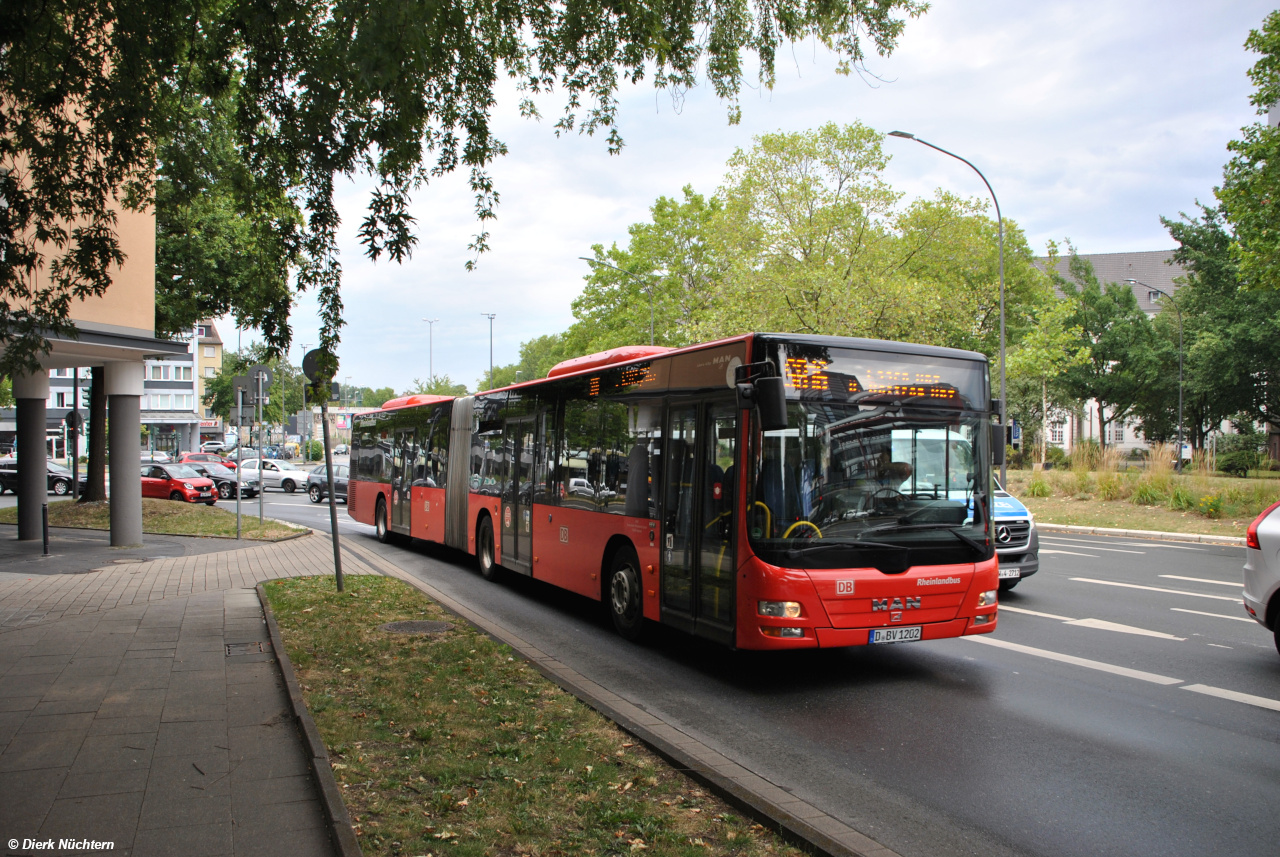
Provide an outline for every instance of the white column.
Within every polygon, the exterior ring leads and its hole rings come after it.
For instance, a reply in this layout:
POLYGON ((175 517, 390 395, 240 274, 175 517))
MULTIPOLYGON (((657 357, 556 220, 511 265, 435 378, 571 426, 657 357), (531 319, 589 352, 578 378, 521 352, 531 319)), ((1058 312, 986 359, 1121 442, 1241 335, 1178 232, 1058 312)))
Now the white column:
POLYGON ((144 364, 140 362, 110 362, 105 365, 105 385, 109 406, 108 452, 110 511, 110 541, 112 546, 129 546, 142 544, 142 525, 140 451, 140 400, 144 390, 144 364))

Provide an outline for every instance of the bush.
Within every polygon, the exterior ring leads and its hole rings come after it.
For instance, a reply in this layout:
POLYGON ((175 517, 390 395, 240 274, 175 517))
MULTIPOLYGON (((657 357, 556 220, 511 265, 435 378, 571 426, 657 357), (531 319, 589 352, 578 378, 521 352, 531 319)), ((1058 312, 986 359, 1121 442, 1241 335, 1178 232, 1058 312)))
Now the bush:
POLYGON ((1249 471, 1257 467, 1257 454, 1249 450, 1239 450, 1218 456, 1217 465, 1219 470, 1232 476, 1243 478, 1247 476, 1249 471))
POLYGON ((1073 470, 1088 471, 1097 469, 1102 453, 1100 445, 1095 440, 1087 439, 1076 443, 1069 458, 1070 466, 1073 470))
POLYGON ((1161 503, 1165 500, 1165 495, 1154 487, 1149 483, 1144 481, 1139 483, 1136 487, 1131 497, 1131 502, 1137 505, 1157 505, 1161 503))
POLYGON ((324 451, 323 442, 316 440, 311 440, 306 443, 305 458, 308 461, 319 461, 324 459, 324 451))
POLYGON ((1182 485, 1178 484, 1173 486, 1168 496, 1167 504, 1170 509, 1176 511, 1190 511, 1195 507, 1196 503, 1195 499, 1189 490, 1182 485))
POLYGON ((1197 510, 1200 514, 1206 517, 1215 519, 1221 517, 1223 504, 1221 496, 1217 494, 1209 494, 1200 498, 1197 510))
POLYGON ((1061 447, 1053 446, 1048 446, 1045 456, 1046 462, 1056 467, 1064 467, 1067 461, 1067 456, 1061 447))
POLYGON ((1124 499, 1132 493, 1130 481, 1112 473, 1104 473, 1098 476, 1097 485, 1098 494, 1103 500, 1112 501, 1124 499))
POLYGON ((1028 484, 1026 494, 1031 497, 1041 498, 1048 497, 1052 494, 1052 488, 1048 481, 1044 479, 1041 475, 1037 473, 1031 479, 1028 484))

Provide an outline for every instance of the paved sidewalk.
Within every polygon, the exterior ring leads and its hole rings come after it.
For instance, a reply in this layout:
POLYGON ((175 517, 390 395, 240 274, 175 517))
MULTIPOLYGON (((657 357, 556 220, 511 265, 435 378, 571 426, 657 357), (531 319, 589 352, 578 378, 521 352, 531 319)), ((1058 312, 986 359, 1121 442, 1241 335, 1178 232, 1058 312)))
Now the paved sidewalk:
MULTIPOLYGON (((285 542, 178 557, 58 573, 13 573, 11 565, 0 572, 0 849, 0 853, 50 853, 22 840, 73 838, 114 843, 113 853, 131 855, 225 855, 334 854, 318 795, 288 703, 254 586, 262 580, 332 572, 331 542, 317 534, 285 542)), ((375 572, 353 555, 349 564, 344 553, 344 570, 351 574, 375 572)))

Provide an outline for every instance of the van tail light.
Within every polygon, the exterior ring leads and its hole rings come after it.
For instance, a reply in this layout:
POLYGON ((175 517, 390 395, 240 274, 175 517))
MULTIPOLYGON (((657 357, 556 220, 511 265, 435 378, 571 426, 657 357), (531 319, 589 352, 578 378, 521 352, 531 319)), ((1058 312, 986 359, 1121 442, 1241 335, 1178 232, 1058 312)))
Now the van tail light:
POLYGON ((1261 549, 1257 534, 1257 530, 1260 523, 1264 520, 1278 507, 1280 507, 1280 500, 1267 508, 1248 526, 1246 533, 1246 548, 1261 549))

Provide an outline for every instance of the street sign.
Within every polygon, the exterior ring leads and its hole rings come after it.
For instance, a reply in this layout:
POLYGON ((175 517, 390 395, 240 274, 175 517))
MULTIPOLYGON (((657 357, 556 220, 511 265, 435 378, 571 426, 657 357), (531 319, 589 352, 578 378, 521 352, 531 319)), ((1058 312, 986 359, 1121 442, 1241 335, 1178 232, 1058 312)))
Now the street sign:
POLYGON ((273 382, 274 378, 274 372, 267 366, 262 364, 258 364, 250 367, 248 375, 255 385, 259 377, 261 378, 262 390, 264 395, 273 382))

